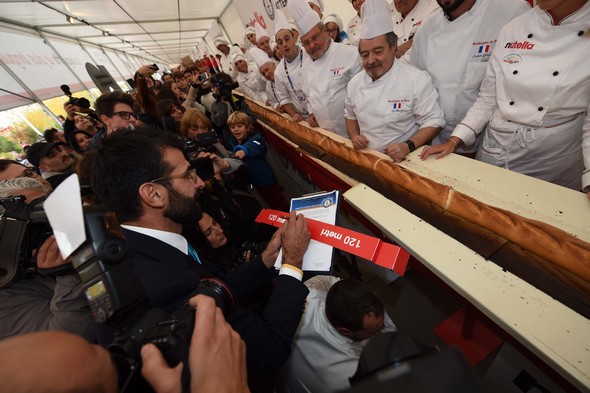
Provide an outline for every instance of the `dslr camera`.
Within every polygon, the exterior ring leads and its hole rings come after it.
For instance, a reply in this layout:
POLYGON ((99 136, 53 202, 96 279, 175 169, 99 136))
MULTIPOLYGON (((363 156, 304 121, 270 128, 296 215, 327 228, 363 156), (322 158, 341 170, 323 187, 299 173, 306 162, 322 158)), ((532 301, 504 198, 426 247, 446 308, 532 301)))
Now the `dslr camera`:
POLYGON ((233 81, 229 75, 223 73, 219 73, 210 77, 211 88, 219 87, 218 93, 212 94, 217 101, 221 101, 222 98, 227 101, 231 98, 233 90, 239 87, 238 83, 233 81))
POLYGON ((69 99, 68 103, 70 103, 86 109, 90 108, 90 101, 83 97, 73 97, 69 86, 64 84, 60 86, 61 89, 63 93, 69 97, 69 99))
POLYGON ((0 218, 0 288, 11 285, 14 280, 25 278, 36 272, 37 268, 33 252, 41 246, 49 236, 53 233, 41 206, 27 204, 23 196, 0 199, 0 205, 4 207, 4 212, 0 218))
POLYGON ((207 158, 197 158, 197 155, 201 152, 211 152, 214 144, 218 142, 216 131, 210 131, 205 133, 199 134, 193 138, 186 141, 184 151, 186 156, 192 167, 196 169, 199 177, 204 181, 211 179, 214 175, 214 170, 212 161, 207 158))
MULTIPOLYGON (((185 302, 170 314, 161 309, 149 307, 148 297, 135 271, 134 264, 126 258, 126 247, 114 214, 103 212, 99 206, 84 207, 84 217, 87 240, 72 255, 72 264, 79 275, 95 321, 102 324, 114 334, 115 338, 109 349, 117 367, 121 391, 133 392, 147 390, 147 385, 140 376, 141 361, 140 350, 145 343, 153 343, 158 346, 169 365, 173 367, 182 361, 188 365, 188 349, 193 332, 195 315, 194 310, 185 302)), ((221 281, 214 279, 202 279, 196 291, 189 298, 197 294, 204 294, 214 298, 218 307, 226 314, 233 304, 233 297, 227 286, 221 281)), ((183 384, 188 384, 189 375, 183 376, 183 384)))

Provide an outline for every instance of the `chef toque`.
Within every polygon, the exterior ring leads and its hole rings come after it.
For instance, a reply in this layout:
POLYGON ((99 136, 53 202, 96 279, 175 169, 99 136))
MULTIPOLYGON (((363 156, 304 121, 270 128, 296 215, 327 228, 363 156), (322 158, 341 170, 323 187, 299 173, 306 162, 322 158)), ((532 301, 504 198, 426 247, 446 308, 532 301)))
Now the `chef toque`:
POLYGON ((298 28, 299 33, 302 35, 306 34, 311 30, 320 22, 320 18, 316 12, 312 10, 305 0, 289 0, 287 5, 292 17, 293 17, 298 28))
POLYGON ((281 30, 285 29, 287 30, 291 30, 291 27, 284 14, 281 9, 277 9, 276 11, 275 18, 275 25, 274 23, 275 31, 275 35, 281 30))
POLYGON ((270 36, 266 31, 259 23, 255 23, 255 29, 256 37, 257 41, 261 39, 263 37, 269 37, 270 39, 270 36))
POLYGON ((253 60, 256 64, 259 69, 261 67, 268 62, 271 62, 272 60, 265 52, 260 49, 256 47, 252 47, 249 52, 249 55, 253 60))
POLYGON ((341 19, 338 15, 334 14, 330 14, 326 16, 325 16, 322 21, 324 25, 325 25, 330 22, 336 23, 338 27, 341 32, 343 31, 343 24, 341 19))
POLYGON ((317 6, 317 7, 321 10, 319 11, 323 13, 324 9, 324 5, 323 0, 308 0, 308 3, 311 3, 317 6))
POLYGON ((360 39, 371 39, 393 31, 393 20, 392 20, 385 0, 366 0, 363 6, 361 14, 362 15, 360 39))
MULTIPOLYGON (((232 63, 235 65, 236 62, 240 60, 243 60, 247 62, 247 61, 244 55, 240 52, 241 53, 237 53, 232 56, 232 63)), ((250 50, 251 51, 253 48, 250 49, 250 50)))
POLYGON ((245 31, 245 34, 243 35, 247 36, 249 34, 256 34, 256 29, 255 31, 254 27, 248 26, 245 31))
POLYGON ((226 44, 224 45, 230 46, 230 43, 222 36, 217 36, 219 37, 215 37, 213 41, 215 46, 216 47, 221 44, 226 44))

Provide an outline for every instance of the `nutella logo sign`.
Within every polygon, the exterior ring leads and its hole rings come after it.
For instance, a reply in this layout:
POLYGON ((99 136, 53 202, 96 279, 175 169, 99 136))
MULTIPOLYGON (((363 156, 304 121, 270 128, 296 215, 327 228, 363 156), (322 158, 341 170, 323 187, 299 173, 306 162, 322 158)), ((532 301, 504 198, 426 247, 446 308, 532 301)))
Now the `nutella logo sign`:
POLYGON ((534 48, 534 44, 527 42, 529 41, 520 42, 516 41, 514 42, 510 42, 505 45, 505 49, 520 49, 531 50, 534 48))

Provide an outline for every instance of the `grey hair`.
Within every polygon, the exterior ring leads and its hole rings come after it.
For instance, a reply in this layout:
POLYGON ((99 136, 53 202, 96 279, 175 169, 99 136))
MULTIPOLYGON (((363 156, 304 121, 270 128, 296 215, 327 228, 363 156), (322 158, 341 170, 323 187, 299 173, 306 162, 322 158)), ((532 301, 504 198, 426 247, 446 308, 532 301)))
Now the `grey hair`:
MULTIPOLYGON (((386 40, 390 48, 392 48, 396 45, 398 40, 398 36, 392 31, 385 34, 386 40)), ((358 49, 359 55, 361 51, 360 46, 360 42, 357 48, 359 48, 358 49)))
POLYGON ((7 198, 7 197, 20 195, 20 191, 24 189, 33 189, 37 188, 42 190, 46 193, 48 191, 46 187, 43 183, 36 179, 25 177, 16 177, 18 178, 4 180, 0 180, 0 198, 7 198))

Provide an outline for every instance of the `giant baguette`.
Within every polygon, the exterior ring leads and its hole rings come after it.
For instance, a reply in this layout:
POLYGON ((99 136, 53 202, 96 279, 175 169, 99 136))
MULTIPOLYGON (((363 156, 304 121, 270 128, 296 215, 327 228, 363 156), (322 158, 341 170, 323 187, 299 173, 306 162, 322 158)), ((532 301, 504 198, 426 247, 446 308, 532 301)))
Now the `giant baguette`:
MULTIPOLYGON (((485 204, 453 189, 400 167, 389 160, 381 158, 366 152, 357 151, 322 134, 284 117, 252 102, 249 106, 256 114, 288 131, 287 137, 302 145, 312 144, 324 150, 327 156, 331 155, 347 161, 362 168, 372 170, 388 182, 404 189, 426 200, 451 215, 459 217, 494 233, 512 243, 585 281, 590 283, 590 244, 548 224, 523 217, 515 213, 485 204)), ((583 284, 582 286, 587 291, 589 285, 583 284)))

